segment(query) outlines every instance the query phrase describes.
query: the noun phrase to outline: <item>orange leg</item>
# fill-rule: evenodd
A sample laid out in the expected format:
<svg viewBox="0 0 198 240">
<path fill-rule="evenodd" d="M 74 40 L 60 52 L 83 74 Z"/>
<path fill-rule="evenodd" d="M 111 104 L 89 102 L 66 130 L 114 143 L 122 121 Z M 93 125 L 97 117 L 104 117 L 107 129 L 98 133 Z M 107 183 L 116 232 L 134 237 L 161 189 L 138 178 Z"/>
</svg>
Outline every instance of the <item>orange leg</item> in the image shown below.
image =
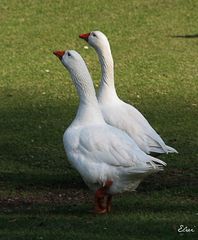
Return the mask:
<svg viewBox="0 0 198 240">
<path fill-rule="evenodd" d="M 108 179 L 105 183 L 104 189 L 105 188 L 108 190 L 111 186 L 113 183 L 113 181 L 109 180 Z"/>
<path fill-rule="evenodd" d="M 111 202 L 112 196 L 110 195 L 107 196 L 107 194 L 107 190 L 109 189 L 113 182 L 111 180 L 107 180 L 109 181 L 106 181 L 104 186 L 98 189 L 95 194 L 95 212 L 101 214 L 105 213 L 110 212 L 111 208 Z M 106 196 L 107 197 L 105 206 L 104 205 L 104 200 Z"/>
<path fill-rule="evenodd" d="M 97 190 L 95 194 L 95 212 L 101 214 L 106 213 L 106 207 L 105 209 L 104 204 L 105 192 L 103 188 L 101 188 Z"/>
</svg>

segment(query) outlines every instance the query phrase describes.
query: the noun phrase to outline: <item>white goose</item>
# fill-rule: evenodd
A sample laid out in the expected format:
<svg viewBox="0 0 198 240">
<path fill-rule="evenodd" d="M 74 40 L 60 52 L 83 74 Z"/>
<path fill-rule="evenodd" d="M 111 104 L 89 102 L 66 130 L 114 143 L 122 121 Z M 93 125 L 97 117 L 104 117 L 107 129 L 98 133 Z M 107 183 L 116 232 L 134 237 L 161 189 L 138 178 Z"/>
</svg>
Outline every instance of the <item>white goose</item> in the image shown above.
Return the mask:
<svg viewBox="0 0 198 240">
<path fill-rule="evenodd" d="M 58 57 L 69 72 L 80 98 L 80 102 L 77 113 L 75 118 L 64 134 L 63 140 L 65 149 L 68 159 L 71 164 L 80 174 L 85 182 L 91 190 L 95 191 L 95 209 L 97 213 L 105 213 L 110 211 L 111 207 L 111 198 L 113 194 L 119 193 L 125 191 L 132 191 L 137 187 L 143 178 L 149 174 L 162 170 L 166 163 L 160 160 L 145 154 L 126 133 L 118 129 L 107 124 L 104 120 L 101 111 L 99 107 L 91 77 L 85 63 L 80 55 L 75 50 L 70 50 L 68 51 L 55 51 L 54 54 Z"/>
<path fill-rule="evenodd" d="M 120 129 L 121 129 L 134 139 L 137 144 L 141 149 L 143 151 L 148 154 L 152 153 L 156 155 L 156 154 L 167 153 L 178 153 L 175 149 L 171 147 L 166 145 L 162 139 L 152 127 L 142 114 L 134 107 L 122 101 L 117 95 L 114 83 L 114 65 L 109 42 L 106 36 L 102 32 L 98 31 L 92 31 L 94 32 L 79 35 L 79 37 L 87 41 L 96 51 L 98 55 L 99 59 L 101 65 L 102 77 L 98 94 L 97 98 L 104 118 L 107 123 Z"/>
</svg>

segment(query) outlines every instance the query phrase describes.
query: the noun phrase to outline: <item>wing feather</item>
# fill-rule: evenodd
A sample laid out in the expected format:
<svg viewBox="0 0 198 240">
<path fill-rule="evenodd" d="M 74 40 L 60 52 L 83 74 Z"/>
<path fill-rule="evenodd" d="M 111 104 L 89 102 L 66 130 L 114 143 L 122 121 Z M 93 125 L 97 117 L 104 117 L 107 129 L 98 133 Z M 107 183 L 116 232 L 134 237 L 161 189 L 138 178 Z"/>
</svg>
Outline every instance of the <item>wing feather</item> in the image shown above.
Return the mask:
<svg viewBox="0 0 198 240">
<path fill-rule="evenodd" d="M 95 127 L 84 128 L 81 132 L 79 138 L 80 139 L 79 144 L 79 150 L 81 155 L 83 151 L 86 151 L 87 158 L 89 156 L 90 161 L 94 161 L 108 164 L 109 165 L 116 166 L 129 167 L 136 166 L 138 157 L 137 155 L 142 153 L 133 140 L 126 134 L 120 130 L 112 127 L 108 125 L 100 127 L 94 126 Z M 104 137 L 108 135 L 108 137 Z"/>
</svg>

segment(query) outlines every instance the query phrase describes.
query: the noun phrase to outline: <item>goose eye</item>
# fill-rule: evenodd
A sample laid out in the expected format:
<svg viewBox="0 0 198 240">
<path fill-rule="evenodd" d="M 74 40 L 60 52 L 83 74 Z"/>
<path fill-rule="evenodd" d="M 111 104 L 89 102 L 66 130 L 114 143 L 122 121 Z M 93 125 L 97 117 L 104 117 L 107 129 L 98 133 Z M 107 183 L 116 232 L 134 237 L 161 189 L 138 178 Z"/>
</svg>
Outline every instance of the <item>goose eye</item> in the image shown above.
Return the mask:
<svg viewBox="0 0 198 240">
<path fill-rule="evenodd" d="M 67 55 L 70 57 L 71 57 L 71 55 L 68 51 Z"/>
<path fill-rule="evenodd" d="M 91 34 L 95 37 L 96 37 L 96 34 L 95 33 Z"/>
</svg>

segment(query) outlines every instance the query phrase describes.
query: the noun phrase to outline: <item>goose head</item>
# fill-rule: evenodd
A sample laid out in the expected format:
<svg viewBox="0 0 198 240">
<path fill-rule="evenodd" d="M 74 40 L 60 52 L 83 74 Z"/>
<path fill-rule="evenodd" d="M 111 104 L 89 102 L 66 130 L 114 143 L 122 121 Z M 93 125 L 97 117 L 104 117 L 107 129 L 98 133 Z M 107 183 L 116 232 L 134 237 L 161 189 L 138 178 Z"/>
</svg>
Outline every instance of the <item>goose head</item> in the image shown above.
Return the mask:
<svg viewBox="0 0 198 240">
<path fill-rule="evenodd" d="M 92 32 L 84 34 L 81 34 L 78 36 L 88 42 L 91 46 L 97 50 L 102 50 L 100 49 L 108 48 L 109 46 L 109 42 L 107 38 L 102 32 L 98 31 L 92 31 Z"/>
<path fill-rule="evenodd" d="M 89 102 L 90 98 L 94 103 L 97 102 L 97 101 L 93 84 L 90 74 L 87 68 L 86 64 L 83 59 L 79 53 L 73 50 L 70 50 L 66 51 L 55 51 L 53 52 L 60 60 L 65 67 L 69 72 L 71 76 L 73 82 L 76 87 L 78 94 L 83 101 L 88 100 Z"/>
<path fill-rule="evenodd" d="M 62 63 L 70 73 L 82 73 L 82 72 L 86 73 L 88 71 L 85 63 L 83 59 L 79 53 L 73 50 L 69 50 L 67 51 L 54 51 L 53 54 L 57 56 L 59 58 Z"/>
</svg>

